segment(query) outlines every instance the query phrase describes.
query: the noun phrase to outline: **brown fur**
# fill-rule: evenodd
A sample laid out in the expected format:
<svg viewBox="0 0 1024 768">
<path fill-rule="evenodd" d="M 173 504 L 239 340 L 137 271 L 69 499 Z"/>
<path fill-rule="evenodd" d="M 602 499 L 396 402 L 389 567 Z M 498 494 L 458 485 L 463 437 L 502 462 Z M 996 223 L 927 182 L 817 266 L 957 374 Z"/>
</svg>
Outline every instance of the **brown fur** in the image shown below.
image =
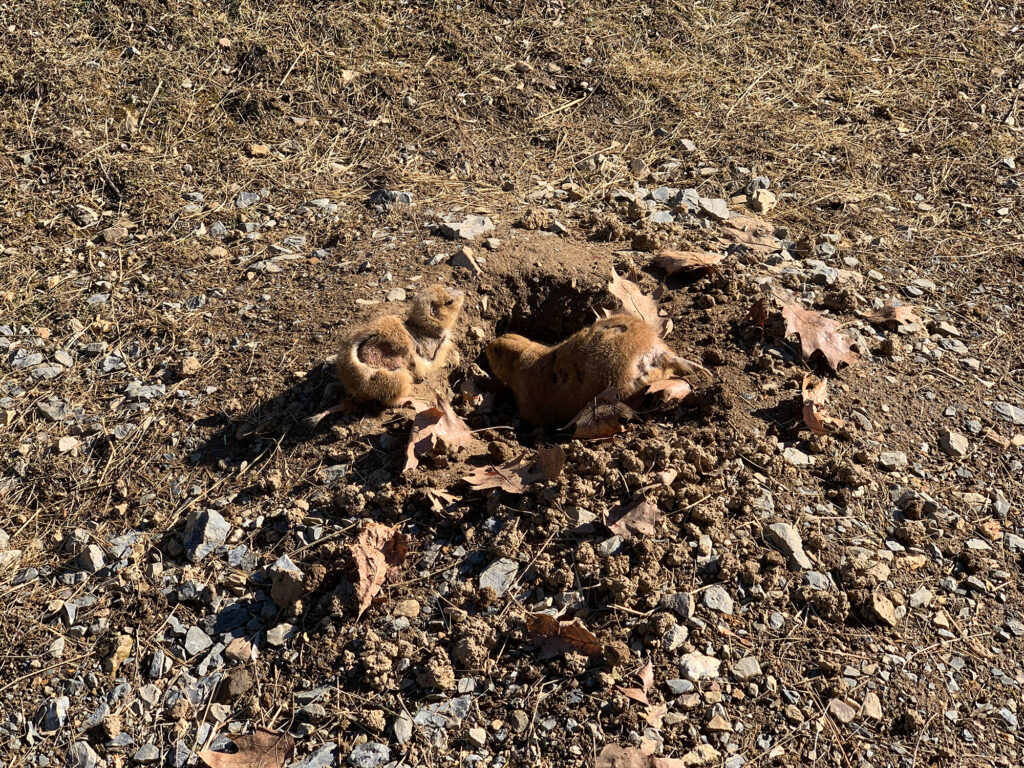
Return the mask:
<svg viewBox="0 0 1024 768">
<path fill-rule="evenodd" d="M 451 331 L 456 322 L 463 303 L 463 293 L 449 290 L 442 285 L 436 284 L 423 289 L 415 298 L 405 321 L 395 315 L 381 316 L 354 330 L 346 338 L 335 364 L 336 374 L 347 392 L 355 401 L 376 401 L 388 406 L 398 406 L 410 396 L 414 383 L 423 379 L 432 369 L 443 366 L 453 349 Z"/>
<path fill-rule="evenodd" d="M 658 380 L 708 371 L 701 366 L 678 356 L 669 349 L 654 330 L 640 318 L 629 315 L 616 315 L 599 321 L 556 345 L 550 347 L 513 334 L 505 335 L 491 342 L 487 348 L 487 356 L 494 375 L 513 390 L 522 418 L 538 426 L 564 426 L 590 401 L 606 389 L 616 388 L 625 399 Z"/>
</svg>

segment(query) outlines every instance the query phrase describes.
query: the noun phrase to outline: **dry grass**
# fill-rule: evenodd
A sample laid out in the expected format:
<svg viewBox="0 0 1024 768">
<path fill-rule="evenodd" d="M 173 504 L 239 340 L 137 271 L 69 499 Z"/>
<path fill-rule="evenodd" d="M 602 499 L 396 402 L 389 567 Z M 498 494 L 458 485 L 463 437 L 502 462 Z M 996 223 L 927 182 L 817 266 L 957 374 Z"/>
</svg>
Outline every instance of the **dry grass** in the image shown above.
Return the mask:
<svg viewBox="0 0 1024 768">
<path fill-rule="evenodd" d="M 166 356 L 203 351 L 207 369 L 194 388 L 244 378 L 256 350 L 228 344 L 243 326 L 217 304 L 193 314 L 164 306 L 241 280 L 236 265 L 207 257 L 210 243 L 194 238 L 180 193 L 199 189 L 231 219 L 236 191 L 269 187 L 282 209 L 325 196 L 343 205 L 337 220 L 309 222 L 311 243 L 371 243 L 377 223 L 362 201 L 379 187 L 414 191 L 419 209 L 508 211 L 544 185 L 575 180 L 596 200 L 603 190 L 634 181 L 621 162 L 604 175 L 575 169 L 593 153 L 654 163 L 669 157 L 719 170 L 697 182 L 713 193 L 735 188 L 734 166 L 746 166 L 796 195 L 780 217 L 796 230 L 884 236 L 888 252 L 852 251 L 869 266 L 877 259 L 946 282 L 957 303 L 947 308 L 968 329 L 992 322 L 969 295 L 974 284 L 985 285 L 989 302 L 1020 302 L 1022 253 L 1020 191 L 995 186 L 999 158 L 1022 155 L 1020 95 L 1024 83 L 1018 13 L 991 3 L 945 0 L 928 4 L 849 0 L 770 2 L 600 2 L 577 0 L 462 2 L 181 2 L 87 0 L 71 3 L 14 1 L 0 9 L 0 206 L 0 324 L 48 329 L 64 343 L 107 339 L 114 350 L 141 340 L 147 350 L 129 363 L 141 380 L 161 376 Z M 30 390 L 0 433 L 0 448 L 11 463 L 0 480 L 0 495 L 13 545 L 26 549 L 26 563 L 59 568 L 53 544 L 75 525 L 87 524 L 100 534 L 139 524 L 159 530 L 175 524 L 191 506 L 250 480 L 254 463 L 224 472 L 188 461 L 196 415 L 179 410 L 143 418 L 127 438 L 109 438 L 119 391 L 105 378 L 77 372 Z M 30 616 L 49 596 L 4 582 L 0 604 L 15 605 L 3 627 L 13 656 L 0 656 L 0 679 L 23 680 L 23 658 L 46 643 L 51 629 Z M 34 407 L 56 395 L 84 408 L 104 437 L 88 457 L 52 450 L 62 428 L 40 421 Z M 231 394 L 236 410 L 247 411 L 289 383 L 287 371 L 302 370 L 310 351 L 274 346 L 278 375 Z M 104 212 L 104 222 L 130 221 L 140 237 L 121 249 L 96 246 L 70 216 L 76 204 Z M 1007 327 L 986 351 L 1003 364 L 1006 382 L 1024 394 L 1020 332 Z M 113 300 L 96 308 L 83 302 L 104 279 L 114 286 Z M 282 467 L 278 447 L 271 445 L 255 462 Z M 697 142 L 700 161 L 681 155 L 681 139 Z M 284 322 L 288 309 L 256 306 L 274 322 Z M 269 145 L 269 157 L 250 157 L 252 143 Z M 0 365 L 0 388 L 17 377 Z"/>
</svg>

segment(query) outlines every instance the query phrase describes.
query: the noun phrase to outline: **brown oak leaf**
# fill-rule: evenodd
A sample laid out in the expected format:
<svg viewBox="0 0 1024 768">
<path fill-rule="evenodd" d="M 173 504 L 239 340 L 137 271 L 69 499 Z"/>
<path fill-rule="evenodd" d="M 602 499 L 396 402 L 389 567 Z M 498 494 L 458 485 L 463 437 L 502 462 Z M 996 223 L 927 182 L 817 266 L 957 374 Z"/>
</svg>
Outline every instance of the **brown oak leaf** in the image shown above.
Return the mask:
<svg viewBox="0 0 1024 768">
<path fill-rule="evenodd" d="M 618 389 L 607 389 L 591 401 L 567 424 L 565 428 L 574 427 L 573 438 L 583 440 L 608 438 L 622 431 L 622 420 L 632 418 L 635 414 L 632 408 L 620 401 Z"/>
<path fill-rule="evenodd" d="M 846 421 L 831 416 L 825 412 L 825 404 L 827 397 L 827 379 L 822 379 L 813 385 L 814 377 L 810 375 L 805 375 L 802 384 L 802 412 L 805 423 L 812 433 L 816 435 L 827 435 L 845 426 Z"/>
<path fill-rule="evenodd" d="M 713 763 L 690 762 L 684 759 L 676 758 L 655 757 L 653 753 L 654 749 L 654 743 L 648 740 L 642 740 L 641 747 L 624 747 L 614 744 L 607 744 L 598 756 L 594 768 L 690 768 L 703 764 L 712 765 Z"/>
<path fill-rule="evenodd" d="M 566 460 L 564 450 L 556 445 L 539 450 L 532 461 L 521 457 L 505 465 L 498 467 L 491 465 L 475 470 L 469 475 L 461 478 L 475 490 L 484 490 L 494 488 L 499 488 L 511 493 L 522 493 L 527 485 L 542 480 L 554 480 L 560 475 Z"/>
<path fill-rule="evenodd" d="M 687 381 L 680 379 L 670 378 L 659 381 L 653 383 L 648 386 L 647 391 L 653 394 L 660 394 L 663 399 L 668 400 L 685 400 L 692 392 L 692 388 Z"/>
<path fill-rule="evenodd" d="M 237 748 L 236 753 L 220 752 L 207 749 L 198 752 L 196 756 L 211 768 L 282 768 L 289 759 L 294 748 L 294 739 L 288 732 L 278 732 L 258 727 L 254 733 L 242 735 L 227 735 Z"/>
<path fill-rule="evenodd" d="M 409 471 L 418 467 L 421 458 L 442 452 L 446 446 L 469 446 L 475 439 L 467 424 L 453 411 L 451 406 L 437 393 L 435 406 L 424 401 L 413 399 L 408 400 L 415 410 L 412 428 L 406 454 L 406 462 L 402 472 Z"/>
<path fill-rule="evenodd" d="M 349 563 L 352 584 L 359 603 L 358 616 L 362 614 L 381 590 L 390 570 L 399 566 L 404 562 L 407 551 L 406 536 L 394 528 L 372 521 L 365 521 L 357 539 L 348 545 Z"/>
<path fill-rule="evenodd" d="M 635 535 L 642 536 L 654 536 L 656 523 L 660 515 L 660 509 L 643 497 L 628 504 L 612 508 L 605 516 L 603 522 L 613 534 L 621 536 L 625 540 Z"/>
<path fill-rule="evenodd" d="M 680 271 L 701 270 L 712 270 L 725 259 L 725 255 L 705 252 L 669 250 L 662 250 L 655 259 L 655 264 L 665 270 L 667 275 L 673 275 Z"/>
<path fill-rule="evenodd" d="M 639 286 L 632 280 L 626 279 L 618 275 L 612 267 L 612 279 L 607 290 L 619 301 L 624 312 L 641 318 L 662 334 L 668 334 L 671 330 L 671 319 L 658 317 L 658 300 L 662 294 L 661 288 L 652 296 L 643 293 Z M 630 277 L 637 277 L 634 269 Z"/>
<path fill-rule="evenodd" d="M 530 614 L 527 618 L 527 628 L 529 635 L 542 641 L 541 658 L 549 658 L 573 650 L 587 656 L 597 656 L 603 654 L 603 646 L 594 634 L 587 629 L 578 618 L 567 622 L 561 622 L 554 617 L 547 614 Z"/>
<path fill-rule="evenodd" d="M 766 222 L 758 218 L 750 216 L 733 216 L 721 225 L 719 243 L 726 246 L 739 244 L 751 250 L 763 253 L 771 253 L 781 249 L 779 241 L 774 235 L 774 228 Z"/>
<path fill-rule="evenodd" d="M 852 350 L 850 339 L 839 332 L 840 324 L 834 320 L 827 318 L 815 311 L 806 309 L 786 290 L 773 286 L 773 292 L 782 305 L 782 316 L 786 324 L 786 335 L 799 335 L 803 357 L 807 360 L 820 351 L 834 371 L 843 363 L 852 365 L 859 360 L 859 355 Z"/>
</svg>

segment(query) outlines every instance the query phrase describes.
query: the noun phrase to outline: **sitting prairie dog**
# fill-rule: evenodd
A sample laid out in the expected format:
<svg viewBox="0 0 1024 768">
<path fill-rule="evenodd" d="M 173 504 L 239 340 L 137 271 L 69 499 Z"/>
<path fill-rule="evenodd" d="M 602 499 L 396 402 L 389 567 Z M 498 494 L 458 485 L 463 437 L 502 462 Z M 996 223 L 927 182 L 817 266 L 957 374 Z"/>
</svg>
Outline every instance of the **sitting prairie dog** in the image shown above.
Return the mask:
<svg viewBox="0 0 1024 768">
<path fill-rule="evenodd" d="M 336 374 L 347 392 L 357 401 L 376 401 L 388 406 L 398 406 L 410 396 L 414 383 L 423 380 L 431 370 L 443 366 L 453 347 L 451 332 L 463 304 L 462 292 L 450 291 L 444 285 L 436 284 L 423 289 L 415 298 L 405 321 L 395 315 L 383 315 L 354 330 L 346 339 L 335 364 Z"/>
<path fill-rule="evenodd" d="M 452 332 L 461 310 L 464 299 L 463 292 L 448 288 L 441 284 L 434 284 L 417 293 L 405 324 L 414 341 L 416 358 L 416 374 L 421 379 L 430 371 L 444 366 L 449 356 L 454 352 L 457 364 L 458 356 L 452 340 Z"/>
<path fill-rule="evenodd" d="M 564 426 L 589 402 L 609 388 L 617 388 L 625 399 L 653 383 L 669 378 L 701 372 L 710 375 L 705 368 L 675 354 L 643 319 L 630 315 L 615 315 L 601 320 L 554 346 L 547 346 L 514 334 L 502 335 L 487 346 L 487 356 L 494 375 L 512 390 L 523 418 L 536 426 Z"/>
</svg>

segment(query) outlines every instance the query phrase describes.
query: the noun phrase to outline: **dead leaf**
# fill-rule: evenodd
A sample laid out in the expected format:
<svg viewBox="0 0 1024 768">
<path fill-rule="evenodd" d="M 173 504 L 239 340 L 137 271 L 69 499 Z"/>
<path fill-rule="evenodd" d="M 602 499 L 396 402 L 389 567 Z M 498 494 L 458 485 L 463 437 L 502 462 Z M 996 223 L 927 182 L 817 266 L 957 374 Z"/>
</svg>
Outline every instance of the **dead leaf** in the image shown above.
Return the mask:
<svg viewBox="0 0 1024 768">
<path fill-rule="evenodd" d="M 359 617 L 369 606 L 375 597 L 381 590 L 390 570 L 404 563 L 407 550 L 406 536 L 394 528 L 372 521 L 365 521 L 364 526 L 355 542 L 348 544 L 350 558 L 351 578 L 356 595 L 359 601 Z"/>
<path fill-rule="evenodd" d="M 601 393 L 581 410 L 565 428 L 574 427 L 573 438 L 582 440 L 607 438 L 622 431 L 621 420 L 632 418 L 635 414 L 632 408 L 619 400 L 619 392 L 615 389 L 608 389 Z"/>
<path fill-rule="evenodd" d="M 654 705 L 649 705 L 646 709 L 643 715 L 643 719 L 656 729 L 660 729 L 663 724 L 663 719 L 668 710 L 667 706 L 663 704 L 658 704 Z M 655 762 L 652 762 L 652 765 L 659 765 Z M 671 766 L 672 762 L 667 765 Z"/>
<path fill-rule="evenodd" d="M 655 382 L 648 386 L 647 392 L 654 394 L 660 393 L 662 398 L 666 400 L 685 400 L 692 392 L 692 388 L 687 381 L 680 379 L 670 378 Z"/>
<path fill-rule="evenodd" d="M 476 413 L 484 415 L 489 414 L 493 412 L 495 396 L 493 392 L 486 389 L 482 389 L 476 380 L 472 379 L 465 379 L 460 383 L 459 390 L 459 394 L 464 405 L 473 409 Z"/>
<path fill-rule="evenodd" d="M 211 768 L 282 768 L 291 756 L 294 748 L 294 739 L 286 732 L 278 732 L 258 727 L 254 733 L 236 736 L 226 735 L 237 746 L 237 753 L 218 752 L 208 749 L 198 752 L 196 756 Z"/>
<path fill-rule="evenodd" d="M 594 634 L 587 629 L 578 618 L 567 622 L 561 622 L 552 616 L 540 613 L 527 615 L 527 632 L 534 637 L 542 640 L 541 657 L 548 658 L 573 650 L 587 656 L 597 656 L 603 654 L 603 646 Z"/>
<path fill-rule="evenodd" d="M 841 363 L 852 365 L 859 360 L 859 355 L 852 350 L 849 338 L 839 332 L 839 323 L 812 310 L 805 309 L 789 292 L 777 287 L 773 286 L 773 292 L 782 305 L 782 316 L 786 323 L 786 336 L 795 334 L 799 336 L 803 357 L 808 360 L 817 352 L 822 353 L 833 370 L 837 370 Z"/>
<path fill-rule="evenodd" d="M 673 275 L 680 271 L 701 270 L 712 270 L 725 259 L 724 254 L 717 254 L 704 252 L 690 251 L 662 250 L 655 259 L 655 264 L 665 270 L 667 275 Z"/>
<path fill-rule="evenodd" d="M 403 472 L 417 468 L 421 458 L 441 452 L 447 446 L 469 446 L 475 439 L 467 424 L 456 414 L 440 394 L 436 394 L 436 405 L 432 406 L 424 401 L 412 399 L 408 401 L 416 411 L 407 449 L 407 457 Z"/>
<path fill-rule="evenodd" d="M 908 306 L 888 303 L 878 310 L 866 310 L 861 313 L 863 317 L 873 324 L 887 327 L 893 329 L 906 325 L 919 325 L 923 327 L 924 321 Z"/>
<path fill-rule="evenodd" d="M 781 249 L 780 242 L 774 235 L 774 228 L 769 224 L 758 218 L 749 216 L 732 216 L 728 221 L 722 224 L 720 231 L 719 243 L 726 246 L 735 245 L 741 245 L 751 250 L 763 253 L 771 253 Z"/>
<path fill-rule="evenodd" d="M 629 698 L 642 704 L 649 705 L 649 701 L 646 694 L 650 689 L 653 684 L 653 664 L 649 661 L 636 673 L 641 681 L 641 688 L 632 687 L 628 688 L 618 686 L 619 691 Z"/>
<path fill-rule="evenodd" d="M 431 504 L 431 510 L 438 514 L 442 514 L 459 501 L 459 497 L 441 490 L 433 488 L 426 488 L 425 492 Z"/>
<path fill-rule="evenodd" d="M 475 470 L 469 475 L 461 478 L 475 490 L 484 490 L 494 488 L 499 488 L 511 493 L 522 493 L 527 485 L 542 480 L 554 480 L 560 475 L 566 460 L 565 451 L 556 445 L 539 450 L 532 462 L 521 458 L 500 467 L 491 465 Z"/>
<path fill-rule="evenodd" d="M 803 418 L 810 431 L 816 435 L 827 435 L 845 426 L 846 421 L 828 415 L 825 411 L 825 402 L 827 398 L 827 379 L 822 379 L 812 386 L 815 377 L 808 374 L 804 376 L 802 384 L 802 408 Z"/>
<path fill-rule="evenodd" d="M 671 327 L 670 322 L 665 318 L 658 317 L 658 293 L 653 296 L 646 295 L 634 281 L 620 277 L 612 267 L 612 280 L 608 287 L 609 292 L 618 300 L 626 313 L 639 317 L 662 334 L 668 333 Z M 635 271 L 630 275 L 635 277 Z"/>
<path fill-rule="evenodd" d="M 643 536 L 653 536 L 655 532 L 655 526 L 660 514 L 659 508 L 643 497 L 626 505 L 620 505 L 610 510 L 606 515 L 603 521 L 604 525 L 614 534 L 626 539 L 634 535 Z"/>
</svg>

